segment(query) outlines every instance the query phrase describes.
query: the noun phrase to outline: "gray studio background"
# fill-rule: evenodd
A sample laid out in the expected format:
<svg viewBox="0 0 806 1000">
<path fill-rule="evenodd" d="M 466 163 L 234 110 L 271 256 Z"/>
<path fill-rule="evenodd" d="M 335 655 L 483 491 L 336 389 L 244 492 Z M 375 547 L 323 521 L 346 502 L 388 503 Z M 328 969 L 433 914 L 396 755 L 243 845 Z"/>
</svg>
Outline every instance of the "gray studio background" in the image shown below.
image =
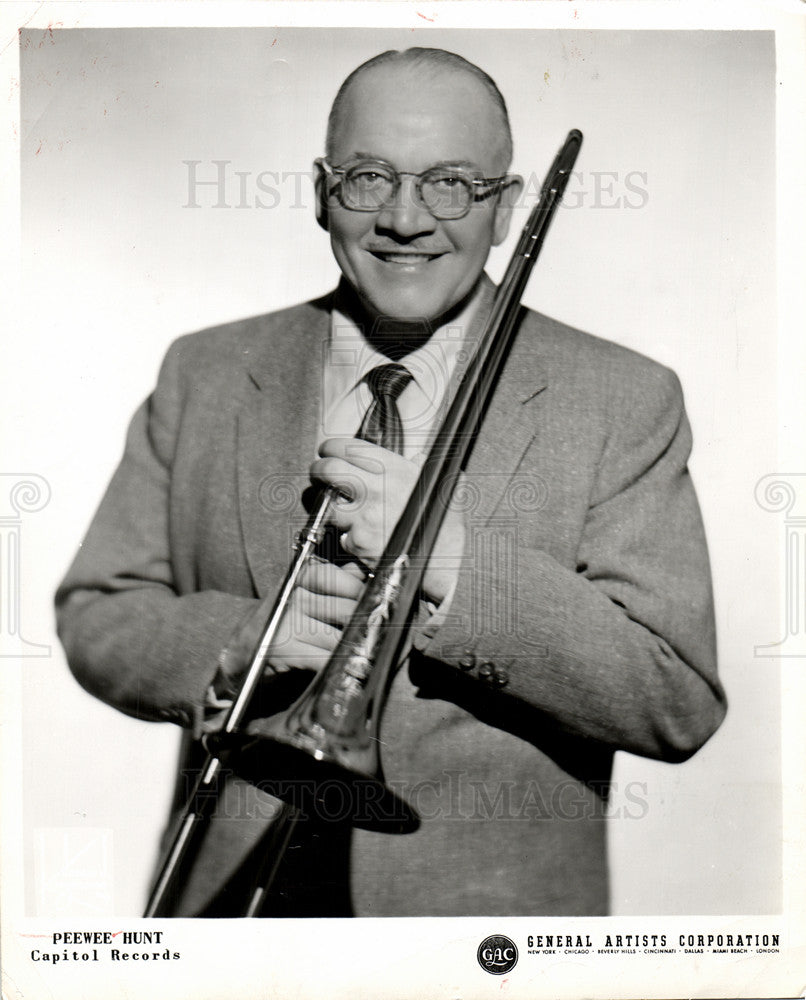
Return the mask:
<svg viewBox="0 0 806 1000">
<path fill-rule="evenodd" d="M 776 660 L 754 658 L 754 646 L 779 640 L 779 521 L 754 503 L 754 483 L 776 469 L 774 194 L 774 54 L 772 34 L 754 32 L 577 32 L 284 29 L 23 30 L 21 40 L 23 277 L 24 325 L 8 346 L 4 393 L 24 443 L 27 468 L 48 480 L 53 497 L 25 526 L 21 546 L 23 634 L 52 648 L 50 656 L 27 659 L 23 676 L 24 864 L 28 913 L 42 916 L 139 914 L 171 788 L 178 731 L 129 719 L 88 697 L 71 679 L 53 631 L 51 599 L 118 459 L 130 413 L 152 387 L 162 355 L 172 338 L 193 329 L 284 306 L 327 291 L 338 275 L 325 235 L 314 223 L 309 165 L 322 151 L 327 110 L 340 80 L 361 61 L 386 48 L 421 44 L 445 46 L 477 62 L 496 79 L 509 104 L 515 140 L 515 171 L 541 178 L 570 126 L 586 134 L 579 172 L 553 227 L 524 301 L 550 315 L 649 354 L 681 376 L 695 439 L 692 467 L 709 535 L 717 601 L 721 669 L 731 703 L 726 725 L 692 761 L 675 767 L 618 755 L 611 836 L 615 913 L 770 913 L 779 910 L 781 893 L 780 696 Z M 190 208 L 187 160 L 199 161 L 197 179 L 216 179 L 214 160 L 228 161 L 223 206 L 214 186 L 198 187 Z M 495 252 L 488 270 L 499 277 L 529 205 L 518 210 L 509 243 Z"/>
</svg>

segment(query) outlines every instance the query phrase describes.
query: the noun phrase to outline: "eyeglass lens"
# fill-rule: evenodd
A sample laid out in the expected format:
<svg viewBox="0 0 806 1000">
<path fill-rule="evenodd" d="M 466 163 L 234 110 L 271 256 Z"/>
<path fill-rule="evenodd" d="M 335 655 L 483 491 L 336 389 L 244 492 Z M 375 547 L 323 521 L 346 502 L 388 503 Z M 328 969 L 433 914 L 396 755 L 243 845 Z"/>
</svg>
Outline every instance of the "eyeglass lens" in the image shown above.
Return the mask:
<svg viewBox="0 0 806 1000">
<path fill-rule="evenodd" d="M 417 183 L 418 193 L 426 207 L 438 218 L 455 218 L 464 215 L 468 210 L 474 195 L 472 180 L 456 171 L 435 168 L 420 176 Z M 386 165 L 378 163 L 357 165 L 348 169 L 343 176 L 342 185 L 343 198 L 347 207 L 359 210 L 377 210 L 390 201 L 400 182 L 400 176 Z"/>
</svg>

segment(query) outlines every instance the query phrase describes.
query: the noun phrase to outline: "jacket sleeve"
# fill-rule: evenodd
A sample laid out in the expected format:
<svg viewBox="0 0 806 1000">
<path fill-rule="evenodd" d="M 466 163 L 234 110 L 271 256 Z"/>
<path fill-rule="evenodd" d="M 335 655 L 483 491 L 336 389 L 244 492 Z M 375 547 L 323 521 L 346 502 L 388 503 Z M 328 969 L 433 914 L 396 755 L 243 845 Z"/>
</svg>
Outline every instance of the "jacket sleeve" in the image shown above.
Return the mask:
<svg viewBox="0 0 806 1000">
<path fill-rule="evenodd" d="M 127 714 L 144 719 L 173 721 L 190 727 L 204 706 L 205 694 L 216 672 L 218 658 L 233 632 L 233 625 L 241 620 L 259 603 L 254 598 L 209 591 L 178 596 L 170 555 L 169 502 L 171 472 L 182 409 L 182 353 L 180 340 L 167 353 L 154 394 L 136 411 L 128 431 L 124 453 L 77 556 L 56 594 L 57 626 L 71 668 L 79 683 L 90 693 Z"/>
<path fill-rule="evenodd" d="M 511 579 L 501 577 L 498 560 L 477 558 L 495 542 L 484 527 L 470 532 L 462 571 L 445 624 L 418 639 L 418 649 L 491 688 L 490 697 L 516 698 L 538 710 L 537 722 L 618 749 L 670 761 L 686 759 L 716 730 L 726 711 L 725 695 L 717 677 L 713 610 L 709 564 L 698 505 L 687 468 L 691 437 L 678 379 L 671 371 L 660 369 L 660 390 L 634 388 L 607 419 L 610 428 L 597 473 L 573 570 L 539 549 L 518 548 Z M 503 632 L 485 610 L 491 599 L 505 593 L 514 604 L 514 628 Z"/>
</svg>

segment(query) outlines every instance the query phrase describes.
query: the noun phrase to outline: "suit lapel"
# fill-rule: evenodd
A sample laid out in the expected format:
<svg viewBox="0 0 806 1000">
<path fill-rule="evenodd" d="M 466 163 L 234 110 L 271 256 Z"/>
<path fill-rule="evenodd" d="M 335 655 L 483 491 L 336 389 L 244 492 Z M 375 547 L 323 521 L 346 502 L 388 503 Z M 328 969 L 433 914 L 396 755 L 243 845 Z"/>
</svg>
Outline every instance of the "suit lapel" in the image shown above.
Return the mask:
<svg viewBox="0 0 806 1000">
<path fill-rule="evenodd" d="M 536 361 L 539 356 L 539 346 L 535 344 L 539 334 L 534 324 L 526 320 L 521 326 L 484 419 L 467 466 L 468 473 L 475 477 L 479 492 L 474 498 L 473 517 L 484 523 L 497 514 L 504 503 L 510 508 L 509 500 L 515 487 L 518 470 L 529 447 L 537 434 L 539 424 L 538 415 L 542 395 L 548 386 L 546 374 Z"/>
<path fill-rule="evenodd" d="M 300 497 L 309 482 L 308 469 L 314 459 L 321 398 L 322 361 L 329 328 L 329 309 L 320 304 L 304 307 L 296 314 L 284 314 L 280 320 L 282 326 L 265 337 L 249 362 L 248 372 L 253 392 L 238 418 L 238 468 L 239 504 L 245 549 L 256 592 L 262 597 L 277 585 L 290 560 L 295 532 L 305 523 L 305 513 Z M 277 524 L 287 525 L 287 532 L 277 531 Z"/>
</svg>

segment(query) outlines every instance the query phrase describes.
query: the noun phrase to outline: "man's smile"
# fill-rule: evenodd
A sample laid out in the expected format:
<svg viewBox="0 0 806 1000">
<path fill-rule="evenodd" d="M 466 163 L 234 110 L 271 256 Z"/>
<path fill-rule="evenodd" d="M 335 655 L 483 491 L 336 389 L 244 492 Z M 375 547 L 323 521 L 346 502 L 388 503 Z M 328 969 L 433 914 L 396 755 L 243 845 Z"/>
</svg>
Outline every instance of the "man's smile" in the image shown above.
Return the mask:
<svg viewBox="0 0 806 1000">
<path fill-rule="evenodd" d="M 440 251 L 428 252 L 422 251 L 382 250 L 371 249 L 367 251 L 374 257 L 384 263 L 405 266 L 414 266 L 428 263 L 443 256 L 447 251 Z"/>
</svg>

